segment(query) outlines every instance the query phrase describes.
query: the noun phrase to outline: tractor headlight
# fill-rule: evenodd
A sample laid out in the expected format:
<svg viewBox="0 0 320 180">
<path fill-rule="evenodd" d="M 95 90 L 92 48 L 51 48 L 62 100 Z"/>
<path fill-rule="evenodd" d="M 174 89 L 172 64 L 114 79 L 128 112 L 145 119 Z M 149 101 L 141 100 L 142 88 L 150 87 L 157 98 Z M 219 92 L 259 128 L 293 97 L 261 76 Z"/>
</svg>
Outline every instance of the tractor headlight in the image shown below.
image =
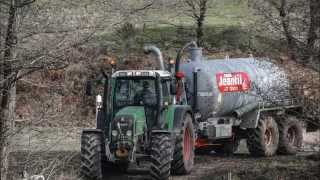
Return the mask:
<svg viewBox="0 0 320 180">
<path fill-rule="evenodd" d="M 132 135 L 132 130 L 127 130 L 126 135 L 129 137 L 133 136 Z"/>
<path fill-rule="evenodd" d="M 96 98 L 96 107 L 97 109 L 101 109 L 102 107 L 102 96 L 101 95 L 97 95 Z"/>
<path fill-rule="evenodd" d="M 118 131 L 116 130 L 112 130 L 112 136 L 117 136 L 118 135 Z"/>
</svg>

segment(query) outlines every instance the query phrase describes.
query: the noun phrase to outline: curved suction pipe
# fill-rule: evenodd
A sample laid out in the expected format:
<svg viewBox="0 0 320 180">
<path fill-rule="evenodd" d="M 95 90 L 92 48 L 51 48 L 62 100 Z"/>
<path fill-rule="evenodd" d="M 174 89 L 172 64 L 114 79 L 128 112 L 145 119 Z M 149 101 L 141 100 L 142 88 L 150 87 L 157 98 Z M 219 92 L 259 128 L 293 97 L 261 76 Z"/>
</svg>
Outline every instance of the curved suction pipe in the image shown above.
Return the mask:
<svg viewBox="0 0 320 180">
<path fill-rule="evenodd" d="M 160 66 L 160 70 L 165 70 L 163 58 L 162 54 L 159 48 L 153 45 L 147 45 L 149 46 L 145 46 L 144 49 L 144 53 L 147 54 L 151 54 L 151 53 L 156 57 L 159 62 Z"/>
</svg>

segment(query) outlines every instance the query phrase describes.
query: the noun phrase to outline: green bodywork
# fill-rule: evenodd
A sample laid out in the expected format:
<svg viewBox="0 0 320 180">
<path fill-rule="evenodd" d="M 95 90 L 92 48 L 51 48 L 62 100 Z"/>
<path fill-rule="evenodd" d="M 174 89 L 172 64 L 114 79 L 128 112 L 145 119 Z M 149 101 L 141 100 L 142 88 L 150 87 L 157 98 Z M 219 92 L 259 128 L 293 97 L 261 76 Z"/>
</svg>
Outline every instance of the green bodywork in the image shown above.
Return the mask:
<svg viewBox="0 0 320 180">
<path fill-rule="evenodd" d="M 129 147 L 130 151 L 128 160 L 132 162 L 134 155 L 136 149 L 142 149 L 138 147 L 143 145 L 140 140 L 144 138 L 146 133 L 152 130 L 157 130 L 171 132 L 175 132 L 175 125 L 177 120 L 175 120 L 175 114 L 178 108 L 185 108 L 190 106 L 186 104 L 181 105 L 173 104 L 173 96 L 169 93 L 164 93 L 160 99 L 161 109 L 160 111 L 156 110 L 157 106 L 154 107 L 156 111 L 161 113 L 160 116 L 151 117 L 147 116 L 147 111 L 145 105 L 138 105 L 132 102 L 132 94 L 137 92 L 134 86 L 128 86 L 129 88 L 124 91 L 120 91 L 117 87 L 117 78 L 111 78 L 111 82 L 108 90 L 110 93 L 107 99 L 105 99 L 108 103 L 108 112 L 106 128 L 108 129 L 106 140 L 109 142 L 109 147 L 112 147 L 110 153 L 114 154 L 116 149 L 120 147 Z M 124 120 L 126 116 L 127 119 L 129 116 L 132 121 L 131 128 L 132 132 L 132 136 L 125 135 L 125 141 L 120 138 L 114 138 L 111 132 L 117 130 L 117 126 L 115 126 L 115 122 L 123 118 Z M 117 94 L 123 93 L 128 94 L 128 98 L 124 99 L 128 101 L 127 105 L 117 105 L 118 101 L 117 100 Z M 157 120 L 161 121 L 161 127 L 153 125 L 159 121 Z M 125 145 L 126 142 L 132 142 L 132 145 Z M 113 161 L 117 160 L 116 156 L 113 156 Z M 141 151 L 138 153 L 147 153 Z M 160 90 L 162 90 L 162 86 L 160 86 Z M 152 127 L 147 127 L 151 124 Z"/>
<path fill-rule="evenodd" d="M 127 106 L 118 111 L 115 116 L 116 117 L 118 116 L 129 115 L 133 117 L 133 137 L 136 138 L 140 135 L 143 134 L 144 127 L 146 126 L 146 122 L 145 111 L 143 106 Z"/>
<path fill-rule="evenodd" d="M 174 118 L 174 114 L 176 106 L 177 105 L 169 105 L 163 112 L 163 118 L 164 116 L 166 123 L 166 127 L 169 129 L 167 130 L 172 130 L 173 128 Z"/>
<path fill-rule="evenodd" d="M 144 130 L 147 125 L 144 107 L 142 106 L 128 106 L 121 109 L 116 113 L 115 117 L 119 116 L 128 115 L 132 116 L 133 118 L 133 126 L 134 126 L 133 130 L 133 134 L 134 142 L 138 136 L 143 134 L 144 132 Z M 165 126 L 168 129 L 165 129 L 169 131 L 173 129 L 174 117 L 175 108 L 179 106 L 180 105 L 168 105 L 162 112 L 162 116 L 165 120 L 166 123 Z"/>
</svg>

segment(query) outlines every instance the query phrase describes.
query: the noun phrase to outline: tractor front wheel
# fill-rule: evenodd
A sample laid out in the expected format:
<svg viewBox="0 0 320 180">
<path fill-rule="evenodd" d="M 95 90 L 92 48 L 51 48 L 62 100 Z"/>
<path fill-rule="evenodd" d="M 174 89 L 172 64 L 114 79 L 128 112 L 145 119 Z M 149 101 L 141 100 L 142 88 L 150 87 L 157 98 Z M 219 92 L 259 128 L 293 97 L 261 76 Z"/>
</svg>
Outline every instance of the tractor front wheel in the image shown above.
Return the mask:
<svg viewBox="0 0 320 180">
<path fill-rule="evenodd" d="M 171 144 L 171 139 L 170 141 L 171 135 L 169 134 L 156 133 L 152 135 L 151 144 L 151 152 L 150 157 L 151 155 L 151 161 L 150 174 L 153 180 L 165 180 L 169 179 L 170 174 L 171 162 L 172 155 Z"/>
<path fill-rule="evenodd" d="M 172 172 L 175 174 L 189 174 L 191 171 L 193 167 L 194 163 L 194 148 L 195 136 L 194 129 L 192 121 L 192 118 L 190 114 L 186 114 L 183 121 L 182 128 L 180 134 L 177 135 L 176 139 L 174 152 L 172 164 Z"/>
<path fill-rule="evenodd" d="M 103 149 L 102 138 L 99 134 L 91 133 L 83 133 L 81 137 L 81 167 L 80 172 L 82 176 L 86 179 L 95 180 L 101 180 L 102 178 L 102 155 Z"/>
</svg>

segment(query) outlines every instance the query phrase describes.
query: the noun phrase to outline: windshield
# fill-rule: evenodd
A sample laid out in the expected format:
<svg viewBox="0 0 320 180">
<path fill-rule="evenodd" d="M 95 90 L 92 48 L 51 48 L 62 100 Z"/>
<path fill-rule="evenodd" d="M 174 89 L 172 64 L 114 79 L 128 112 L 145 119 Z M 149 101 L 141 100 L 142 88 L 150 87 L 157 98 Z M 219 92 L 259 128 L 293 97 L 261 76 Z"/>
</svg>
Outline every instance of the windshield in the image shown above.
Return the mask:
<svg viewBox="0 0 320 180">
<path fill-rule="evenodd" d="M 154 78 L 150 77 L 133 77 L 135 78 L 129 77 L 131 78 L 125 77 L 127 78 L 118 78 L 116 79 L 115 88 L 114 93 L 115 91 L 114 102 L 114 106 L 118 109 L 127 106 L 154 106 L 157 104 L 156 91 L 156 81 Z"/>
</svg>

